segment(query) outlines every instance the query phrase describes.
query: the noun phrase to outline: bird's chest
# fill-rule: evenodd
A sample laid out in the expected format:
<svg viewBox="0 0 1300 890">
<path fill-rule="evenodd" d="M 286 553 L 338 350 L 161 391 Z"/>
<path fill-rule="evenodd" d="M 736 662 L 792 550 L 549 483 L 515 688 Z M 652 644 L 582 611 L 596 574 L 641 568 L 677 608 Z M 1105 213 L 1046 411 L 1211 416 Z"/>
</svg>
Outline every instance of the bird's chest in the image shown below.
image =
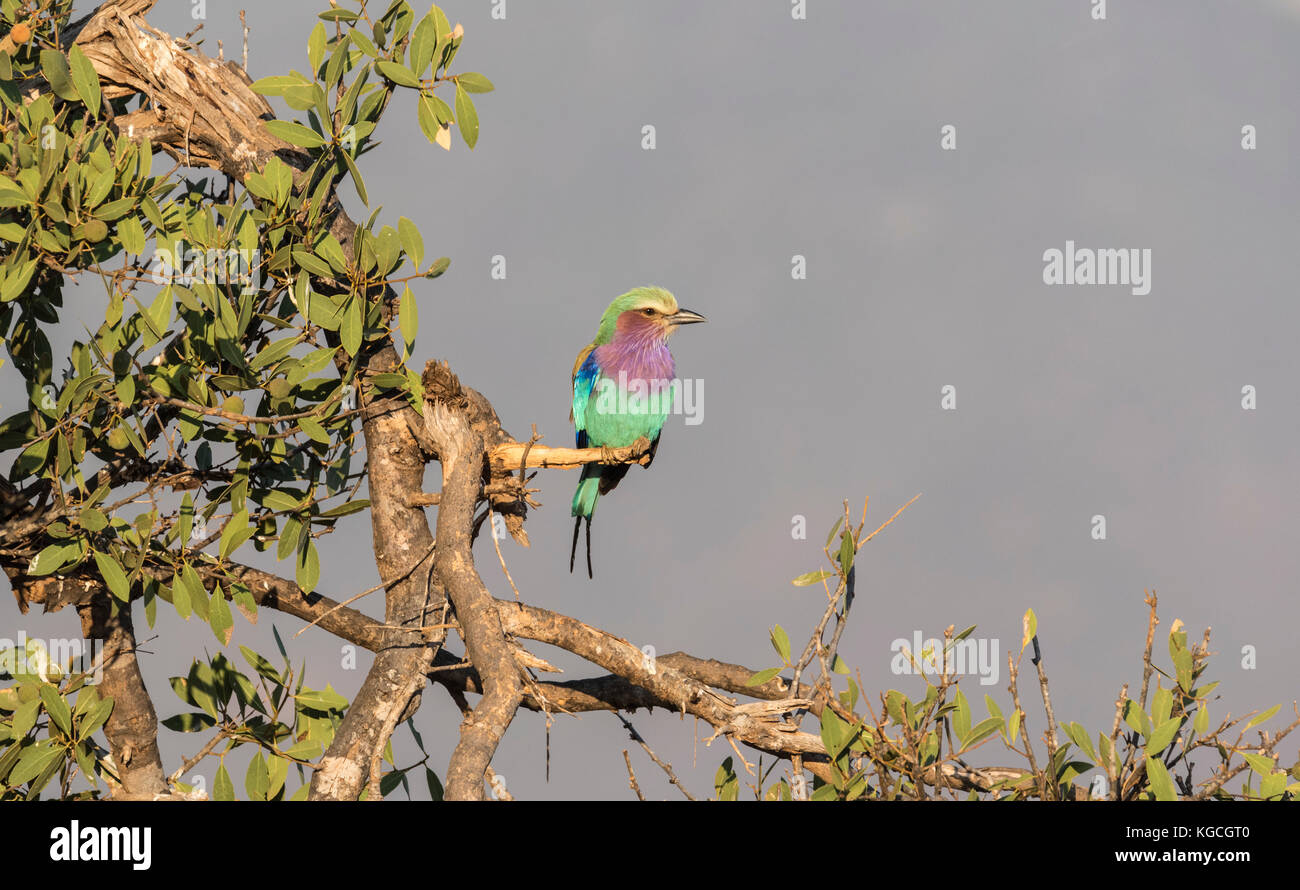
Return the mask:
<svg viewBox="0 0 1300 890">
<path fill-rule="evenodd" d="M 601 355 L 602 346 L 596 350 L 597 364 L 600 370 L 590 395 L 586 415 L 586 428 L 589 442 L 594 445 L 621 446 L 631 444 L 641 435 L 652 439 L 659 434 L 667 415 L 671 411 L 674 397 L 674 362 L 666 349 L 640 354 L 622 354 L 613 348 Z"/>
</svg>

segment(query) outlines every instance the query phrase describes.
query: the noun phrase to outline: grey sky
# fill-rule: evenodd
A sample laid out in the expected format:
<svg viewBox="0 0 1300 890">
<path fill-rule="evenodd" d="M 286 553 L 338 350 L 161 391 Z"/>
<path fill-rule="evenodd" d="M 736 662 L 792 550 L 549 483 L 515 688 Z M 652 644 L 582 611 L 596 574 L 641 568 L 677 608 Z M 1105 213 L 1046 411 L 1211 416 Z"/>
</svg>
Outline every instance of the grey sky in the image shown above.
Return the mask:
<svg viewBox="0 0 1300 890">
<path fill-rule="evenodd" d="M 424 140 L 408 101 L 392 107 L 361 170 L 384 222 L 408 215 L 420 225 L 430 255 L 451 257 L 450 272 L 418 290 L 422 321 L 416 359 L 442 358 L 493 402 L 507 428 L 522 438 L 534 421 L 548 445 L 570 444 L 568 373 L 610 299 L 638 284 L 660 284 L 710 320 L 673 338 L 680 376 L 704 380 L 703 423 L 669 419 L 653 469 L 635 470 L 599 508 L 593 527 L 595 581 L 567 571 L 573 472 L 544 471 L 528 549 L 502 544 L 524 600 L 577 617 L 641 644 L 764 667 L 776 664 L 766 633 L 775 622 L 803 641 L 824 605 L 817 588 L 793 588 L 790 578 L 820 566 L 820 547 L 845 498 L 875 526 L 918 491 L 924 495 L 860 555 L 857 604 L 841 651 L 871 690 L 920 691 L 920 681 L 890 673 L 891 640 L 969 626 L 1000 643 L 998 684 L 964 681 L 968 696 L 1006 701 L 1005 649 L 1018 645 L 1022 612 L 1036 608 L 1057 718 L 1108 729 L 1120 684 L 1140 682 L 1144 587 L 1160 592 L 1163 629 L 1180 617 L 1194 636 L 1212 624 L 1222 694 L 1211 716 L 1292 702 L 1300 661 L 1291 639 L 1299 565 L 1294 506 L 1300 498 L 1294 258 L 1298 232 L 1297 4 L 1280 2 L 1109 4 L 1107 21 L 1093 22 L 1087 0 L 981 3 L 808 1 L 807 21 L 792 20 L 789 2 L 508 2 L 506 20 L 492 20 L 490 1 L 441 4 L 467 31 L 458 67 L 488 74 L 498 90 L 479 98 L 480 145 L 445 152 Z M 516 798 L 626 798 L 625 733 L 611 714 L 555 718 L 546 783 L 544 720 L 521 713 L 494 763 Z M 1082 247 L 1151 249 L 1153 288 L 1043 285 L 1043 252 L 1070 240 Z M 305 67 L 306 39 L 319 4 L 295 0 L 250 8 L 250 69 L 254 78 Z M 693 744 L 694 723 L 660 713 L 632 721 L 700 796 L 730 746 Z M 209 629 L 165 615 L 143 665 L 161 717 L 182 709 L 165 685 L 200 647 L 218 648 Z M 327 541 L 320 591 L 339 599 L 377 583 L 364 514 Z M 314 684 L 354 695 L 370 659 L 343 671 L 337 641 L 311 631 L 290 644 Z M 458 714 L 435 688 L 417 718 L 440 775 L 451 753 Z M 207 2 L 206 50 L 238 56 L 238 4 Z M 76 615 L 23 616 L 2 597 L 0 626 L 39 635 L 76 635 Z M 270 622 L 287 637 L 300 625 L 265 611 L 256 629 L 237 618 L 235 641 L 271 653 Z M 193 28 L 189 3 L 168 3 L 148 16 L 155 26 L 179 35 Z M 476 550 L 480 571 L 496 596 L 510 596 L 488 538 Z M 677 794 L 637 750 L 631 755 L 643 788 L 654 798 Z M 566 668 L 565 680 L 600 672 L 543 646 L 529 647 Z M 102 319 L 101 300 L 86 288 L 67 321 Z M 163 731 L 168 769 L 201 742 Z M 0 370 L 0 403 L 19 398 L 11 364 Z M 1027 691 L 1032 732 L 1043 729 L 1036 692 Z M 957 150 L 940 150 L 942 125 L 957 127 Z M 1258 410 L 1242 410 L 1242 386 L 1258 388 Z M 791 539 L 794 515 L 808 517 L 808 540 Z M 791 279 L 793 254 L 807 257 L 807 280 Z M 1258 128 L 1258 149 L 1242 150 L 1242 126 Z M 1258 669 L 1241 669 L 1242 646 L 1257 647 Z M 942 386 L 956 387 L 957 410 L 940 409 Z M 509 263 L 506 281 L 488 276 L 496 254 Z M 1106 516 L 1107 540 L 1091 539 L 1093 515 Z M 657 149 L 641 149 L 643 125 L 656 127 Z M 402 729 L 398 765 L 415 759 Z"/>
</svg>

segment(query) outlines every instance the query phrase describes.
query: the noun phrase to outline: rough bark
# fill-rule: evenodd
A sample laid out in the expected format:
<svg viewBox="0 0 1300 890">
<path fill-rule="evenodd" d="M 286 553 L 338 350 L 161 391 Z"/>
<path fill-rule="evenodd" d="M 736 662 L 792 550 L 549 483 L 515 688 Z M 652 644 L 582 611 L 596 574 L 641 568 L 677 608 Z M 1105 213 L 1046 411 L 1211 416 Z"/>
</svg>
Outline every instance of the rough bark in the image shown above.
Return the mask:
<svg viewBox="0 0 1300 890">
<path fill-rule="evenodd" d="M 99 686 L 99 695 L 113 699 L 114 705 L 104 730 L 109 742 L 118 782 L 111 797 L 116 800 L 146 800 L 166 795 L 168 788 L 157 743 L 157 716 L 143 681 L 135 653 L 136 644 L 129 605 L 114 600 L 104 589 L 78 608 L 81 617 L 83 634 L 86 638 L 102 641 L 103 676 Z"/>
<path fill-rule="evenodd" d="M 472 403 L 455 377 L 445 366 L 431 363 L 424 374 L 426 427 L 440 455 L 443 484 L 437 522 L 438 547 L 435 561 L 438 577 L 446 586 L 469 657 L 478 670 L 483 694 L 478 704 L 464 716 L 458 743 L 446 773 L 446 798 L 453 800 L 476 800 L 484 797 L 484 779 L 492 758 L 522 699 L 520 669 L 503 631 L 501 617 L 474 564 L 472 551 L 474 518 L 483 472 L 486 444 L 481 430 L 472 426 L 469 408 Z"/>
<path fill-rule="evenodd" d="M 387 743 L 388 738 L 408 706 L 417 707 L 424 676 L 432 660 L 434 646 L 442 643 L 444 629 L 425 636 L 419 629 L 435 623 L 445 595 L 432 577 L 434 541 L 423 509 L 406 505 L 406 494 L 421 488 L 426 460 L 401 411 L 384 402 L 367 404 L 363 423 L 371 504 L 372 546 L 380 577 L 385 587 L 385 619 L 374 663 L 312 779 L 310 799 L 356 799 L 368 776 L 367 767 Z M 375 370 L 397 359 L 390 349 L 385 349 L 370 362 Z M 378 798 L 378 789 L 372 789 L 371 798 Z"/>
</svg>

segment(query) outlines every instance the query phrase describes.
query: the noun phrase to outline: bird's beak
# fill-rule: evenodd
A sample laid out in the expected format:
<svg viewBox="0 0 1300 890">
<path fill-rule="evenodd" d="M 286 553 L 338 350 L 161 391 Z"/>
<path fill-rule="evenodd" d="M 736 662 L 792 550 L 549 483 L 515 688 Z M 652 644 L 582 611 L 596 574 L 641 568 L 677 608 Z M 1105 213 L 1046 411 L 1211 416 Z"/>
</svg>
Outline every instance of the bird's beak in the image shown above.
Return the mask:
<svg viewBox="0 0 1300 890">
<path fill-rule="evenodd" d="M 703 315 L 687 309 L 680 309 L 674 314 L 666 317 L 666 321 L 671 325 L 678 325 L 700 323 L 708 321 Z"/>
</svg>

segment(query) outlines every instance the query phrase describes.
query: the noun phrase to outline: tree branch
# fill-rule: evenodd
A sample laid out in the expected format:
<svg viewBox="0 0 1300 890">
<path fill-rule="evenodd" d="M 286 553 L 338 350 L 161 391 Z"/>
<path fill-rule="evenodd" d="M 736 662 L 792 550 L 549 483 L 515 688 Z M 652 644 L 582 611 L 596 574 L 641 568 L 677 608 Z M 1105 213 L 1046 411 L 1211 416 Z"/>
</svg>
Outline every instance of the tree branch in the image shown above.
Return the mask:
<svg viewBox="0 0 1300 890">
<path fill-rule="evenodd" d="M 158 719 L 144 683 L 135 654 L 135 640 L 129 605 L 116 600 L 105 589 L 79 607 L 84 637 L 103 641 L 103 677 L 99 687 L 100 696 L 112 698 L 114 705 L 104 729 L 110 748 L 119 786 L 111 795 L 118 800 L 148 800 L 167 794 L 168 788 L 157 744 Z"/>
<path fill-rule="evenodd" d="M 445 366 L 431 361 L 425 371 L 425 425 L 441 457 L 443 484 L 437 522 L 438 547 L 434 566 L 451 600 L 468 653 L 481 678 L 483 695 L 478 705 L 463 719 L 460 736 L 447 771 L 446 796 L 451 800 L 483 799 L 484 779 L 493 756 L 522 699 L 520 669 L 503 631 L 500 614 L 474 566 L 472 547 L 473 523 L 484 461 L 485 442 L 481 433 L 470 426 L 469 401 L 455 376 Z"/>
</svg>

